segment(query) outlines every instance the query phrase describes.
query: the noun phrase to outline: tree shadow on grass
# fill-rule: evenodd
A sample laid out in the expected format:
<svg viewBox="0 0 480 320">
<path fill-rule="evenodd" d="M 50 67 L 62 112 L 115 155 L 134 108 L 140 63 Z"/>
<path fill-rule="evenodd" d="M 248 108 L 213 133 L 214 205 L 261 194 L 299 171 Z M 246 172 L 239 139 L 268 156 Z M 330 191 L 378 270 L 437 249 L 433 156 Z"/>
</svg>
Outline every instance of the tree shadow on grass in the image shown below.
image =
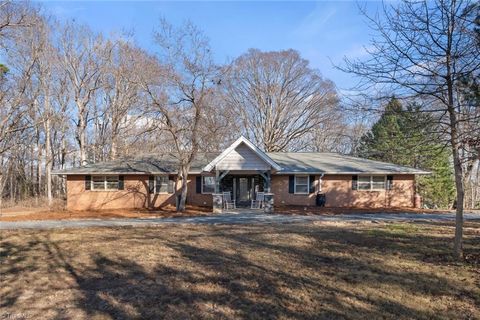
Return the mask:
<svg viewBox="0 0 480 320">
<path fill-rule="evenodd" d="M 1 257 L 9 260 L 0 270 L 8 277 L 0 281 L 12 290 L 2 291 L 2 306 L 9 310 L 21 308 L 19 297 L 29 284 L 24 282 L 25 277 L 34 285 L 39 273 L 48 273 L 51 279 L 68 280 L 76 291 L 67 310 L 57 303 L 50 306 L 51 318 L 60 318 L 73 318 L 154 319 L 203 319 L 220 318 L 230 319 L 247 318 L 254 319 L 383 318 L 435 318 L 439 315 L 402 301 L 382 291 L 398 288 L 413 295 L 425 295 L 433 298 L 447 296 L 467 299 L 478 305 L 480 300 L 458 283 L 440 275 L 399 268 L 389 268 L 380 261 L 368 257 L 368 250 L 377 255 L 384 253 L 386 258 L 396 252 L 409 259 L 420 261 L 424 252 L 446 244 L 443 238 L 403 234 L 393 236 L 389 233 L 372 235 L 367 232 L 345 228 L 319 228 L 313 225 L 263 226 L 208 227 L 204 232 L 195 231 L 195 227 L 185 227 L 182 235 L 173 235 L 156 228 L 121 229 L 99 233 L 97 241 L 104 241 L 112 250 L 90 250 L 88 263 L 74 260 L 76 242 L 70 243 L 65 240 L 52 240 L 48 231 L 29 235 L 29 240 L 22 245 L 18 238 L 3 240 Z M 125 238 L 132 243 L 152 243 L 161 251 L 171 252 L 171 256 L 154 252 L 144 252 L 155 257 L 154 262 L 147 263 L 141 259 L 142 255 L 132 255 L 122 251 Z M 44 293 L 59 289 L 53 280 L 42 287 L 36 287 L 38 300 Z M 43 317 L 45 309 L 29 309 L 30 315 Z M 458 316 L 458 310 L 453 309 L 445 318 Z M 420 252 L 410 253 L 419 242 L 422 248 Z M 288 239 L 305 239 L 301 246 Z M 366 288 L 371 292 L 363 292 L 360 288 Z"/>
</svg>

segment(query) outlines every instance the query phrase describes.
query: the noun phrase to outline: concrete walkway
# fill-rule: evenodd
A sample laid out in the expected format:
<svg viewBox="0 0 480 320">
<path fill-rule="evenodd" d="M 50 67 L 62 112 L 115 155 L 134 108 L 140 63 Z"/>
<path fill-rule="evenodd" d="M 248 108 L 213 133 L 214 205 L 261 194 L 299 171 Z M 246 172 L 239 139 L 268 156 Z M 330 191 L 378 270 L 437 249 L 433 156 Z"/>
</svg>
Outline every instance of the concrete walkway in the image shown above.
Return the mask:
<svg viewBox="0 0 480 320">
<path fill-rule="evenodd" d="M 73 220 L 54 220 L 32 221 L 10 222 L 0 222 L 0 230 L 15 229 L 40 229 L 63 228 L 84 228 L 93 227 L 150 226 L 172 223 L 179 224 L 246 224 L 265 223 L 269 224 L 282 223 L 295 223 L 319 221 L 407 221 L 421 220 L 442 221 L 454 221 L 456 215 L 452 214 L 429 214 L 407 213 L 384 214 L 380 213 L 368 214 L 322 215 L 311 216 L 251 213 L 244 212 L 235 214 L 221 214 L 201 217 L 153 218 L 121 219 L 95 219 Z M 463 215 L 465 220 L 476 220 L 480 221 L 480 214 L 467 213 Z"/>
</svg>

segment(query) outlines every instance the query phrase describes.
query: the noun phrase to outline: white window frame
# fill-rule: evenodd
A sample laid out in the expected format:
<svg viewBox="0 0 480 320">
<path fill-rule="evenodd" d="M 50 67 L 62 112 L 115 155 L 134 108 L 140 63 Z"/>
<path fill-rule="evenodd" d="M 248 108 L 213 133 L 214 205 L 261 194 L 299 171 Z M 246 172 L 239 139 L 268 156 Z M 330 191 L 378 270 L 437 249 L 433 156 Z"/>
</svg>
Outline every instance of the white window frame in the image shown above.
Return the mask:
<svg viewBox="0 0 480 320">
<path fill-rule="evenodd" d="M 109 192 L 112 191 L 116 191 L 120 190 L 118 188 L 119 176 L 117 175 L 93 175 L 92 174 L 90 184 L 91 182 L 91 190 L 94 191 L 105 191 Z M 117 187 L 115 188 L 107 188 L 107 177 L 116 177 L 117 183 Z M 95 188 L 94 178 L 99 178 L 100 176 L 103 180 L 103 188 L 99 189 L 100 188 Z"/>
<path fill-rule="evenodd" d="M 294 194 L 304 195 L 308 195 L 309 194 L 310 186 L 310 179 L 309 175 L 295 175 L 294 178 Z M 297 177 L 306 177 L 307 179 L 307 185 L 306 183 L 307 188 L 306 192 L 297 192 Z M 299 184 L 303 186 L 306 184 Z"/>
<path fill-rule="evenodd" d="M 202 175 L 201 178 L 201 193 L 204 194 L 211 194 L 215 193 L 215 187 L 216 183 L 215 178 L 216 180 L 215 176 Z M 204 179 L 206 178 L 212 178 L 214 182 L 213 185 L 214 187 L 212 192 L 204 192 Z"/>
<path fill-rule="evenodd" d="M 157 194 L 168 194 L 169 184 L 169 176 L 167 175 L 155 175 L 154 178 L 154 193 Z M 167 191 L 165 192 L 157 192 L 157 177 L 160 177 L 167 178 L 167 184 L 166 182 Z M 162 185 L 164 185 L 163 182 Z"/>
<path fill-rule="evenodd" d="M 357 185 L 357 190 L 360 191 L 367 191 L 365 192 L 374 191 L 383 191 L 387 189 L 387 176 L 385 175 L 360 175 L 358 176 Z M 384 179 L 384 181 L 383 188 L 373 188 L 373 177 L 383 177 Z M 362 183 L 366 184 L 366 182 L 362 182 L 360 181 L 360 177 L 369 177 L 369 183 L 368 181 L 369 187 L 369 189 L 360 189 L 360 184 Z"/>
</svg>

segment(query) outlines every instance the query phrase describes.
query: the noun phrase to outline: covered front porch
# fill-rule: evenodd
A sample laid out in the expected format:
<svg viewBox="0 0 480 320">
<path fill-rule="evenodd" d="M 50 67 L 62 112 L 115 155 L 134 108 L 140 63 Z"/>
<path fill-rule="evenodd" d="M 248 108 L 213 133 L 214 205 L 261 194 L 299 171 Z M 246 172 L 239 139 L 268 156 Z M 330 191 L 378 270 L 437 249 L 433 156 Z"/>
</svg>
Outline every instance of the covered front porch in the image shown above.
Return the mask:
<svg viewBox="0 0 480 320">
<path fill-rule="evenodd" d="M 250 208 L 253 200 L 257 199 L 258 192 L 269 193 L 271 192 L 271 175 L 269 171 L 261 171 L 257 172 L 241 171 L 238 172 L 222 171 L 217 170 L 215 178 L 216 183 L 215 188 L 215 194 L 222 194 L 229 191 L 238 208 Z"/>
<path fill-rule="evenodd" d="M 245 138 L 241 137 L 222 153 L 203 168 L 203 173 L 215 174 L 215 188 L 213 196 L 213 212 L 222 212 L 226 202 L 224 193 L 229 191 L 232 202 L 235 202 L 235 206 L 240 208 L 242 207 L 246 208 L 251 207 L 252 201 L 257 199 L 258 192 L 264 192 L 263 209 L 267 212 L 273 212 L 273 195 L 271 192 L 271 174 L 281 169 L 279 165 L 273 161 L 270 157 Z"/>
</svg>

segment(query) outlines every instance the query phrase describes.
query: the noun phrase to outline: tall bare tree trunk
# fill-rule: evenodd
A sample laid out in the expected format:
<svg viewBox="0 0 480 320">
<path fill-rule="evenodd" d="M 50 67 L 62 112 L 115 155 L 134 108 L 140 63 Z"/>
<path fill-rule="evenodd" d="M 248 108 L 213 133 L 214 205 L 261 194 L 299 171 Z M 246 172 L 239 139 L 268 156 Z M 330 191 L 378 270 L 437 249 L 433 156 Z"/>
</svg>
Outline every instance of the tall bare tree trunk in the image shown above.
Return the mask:
<svg viewBox="0 0 480 320">
<path fill-rule="evenodd" d="M 117 156 L 117 148 L 116 137 L 112 137 L 111 145 L 110 156 L 111 160 L 115 160 Z"/>
<path fill-rule="evenodd" d="M 79 113 L 78 121 L 77 126 L 77 141 L 79 145 L 80 161 L 80 163 L 82 166 L 87 164 L 86 147 L 86 122 L 84 112 L 84 107 L 79 107 L 80 112 Z"/>
<path fill-rule="evenodd" d="M 189 164 L 188 166 L 183 166 L 180 170 L 181 188 L 180 193 L 181 191 L 180 202 L 178 205 L 178 211 L 183 212 L 186 210 L 186 203 L 188 188 L 188 173 L 190 168 Z"/>
<path fill-rule="evenodd" d="M 10 174 L 10 178 L 9 180 L 10 184 L 9 189 L 10 187 L 10 200 L 12 204 L 15 203 L 16 195 L 13 178 L 14 175 L 12 174 Z"/>
<path fill-rule="evenodd" d="M 4 177 L 3 172 L 0 172 L 0 215 L 1 217 L 1 212 L 3 204 L 3 197 Z"/>
<path fill-rule="evenodd" d="M 36 192 L 35 189 L 34 183 L 35 179 L 35 175 L 34 160 L 33 162 L 34 156 L 34 145 L 32 142 L 30 145 L 30 196 L 34 197 Z"/>
<path fill-rule="evenodd" d="M 52 194 L 52 167 L 53 157 L 51 147 L 51 110 L 50 100 L 49 83 L 46 83 L 44 89 L 44 108 L 43 113 L 44 119 L 45 141 L 45 181 L 47 201 L 49 206 L 51 206 L 53 201 Z"/>
<path fill-rule="evenodd" d="M 62 170 L 65 169 L 66 158 L 67 154 L 67 147 L 66 143 L 65 134 L 62 134 L 62 142 L 61 153 L 60 157 L 61 157 L 60 161 L 60 165 Z M 66 193 L 66 184 L 65 179 L 61 179 L 61 187 L 62 195 L 65 195 Z"/>
<path fill-rule="evenodd" d="M 447 91 L 448 99 L 447 110 L 449 115 L 450 127 L 450 142 L 454 164 L 454 170 L 456 190 L 456 218 L 454 246 L 454 255 L 459 260 L 463 258 L 463 222 L 464 200 L 464 196 L 463 169 L 460 157 L 458 122 L 457 115 L 454 104 L 454 93 L 452 77 L 450 72 L 451 64 L 449 52 L 447 52 L 446 60 L 447 74 L 446 80 L 447 84 Z"/>
<path fill-rule="evenodd" d="M 42 146 L 40 142 L 40 133 L 38 129 L 39 128 L 36 129 L 37 135 L 37 161 L 36 165 L 37 179 L 37 184 L 36 188 L 37 188 L 36 200 L 38 201 L 38 199 L 41 195 L 42 191 L 41 184 L 42 186 L 42 168 L 41 164 L 42 156 Z"/>
<path fill-rule="evenodd" d="M 50 116 L 48 115 L 46 120 L 45 123 L 45 156 L 46 164 L 45 162 L 46 168 L 45 172 L 46 176 L 46 193 L 48 201 L 48 205 L 51 206 L 53 201 L 52 192 L 52 174 L 51 176 L 52 168 L 52 161 L 50 135 L 51 125 L 50 121 Z"/>
</svg>

